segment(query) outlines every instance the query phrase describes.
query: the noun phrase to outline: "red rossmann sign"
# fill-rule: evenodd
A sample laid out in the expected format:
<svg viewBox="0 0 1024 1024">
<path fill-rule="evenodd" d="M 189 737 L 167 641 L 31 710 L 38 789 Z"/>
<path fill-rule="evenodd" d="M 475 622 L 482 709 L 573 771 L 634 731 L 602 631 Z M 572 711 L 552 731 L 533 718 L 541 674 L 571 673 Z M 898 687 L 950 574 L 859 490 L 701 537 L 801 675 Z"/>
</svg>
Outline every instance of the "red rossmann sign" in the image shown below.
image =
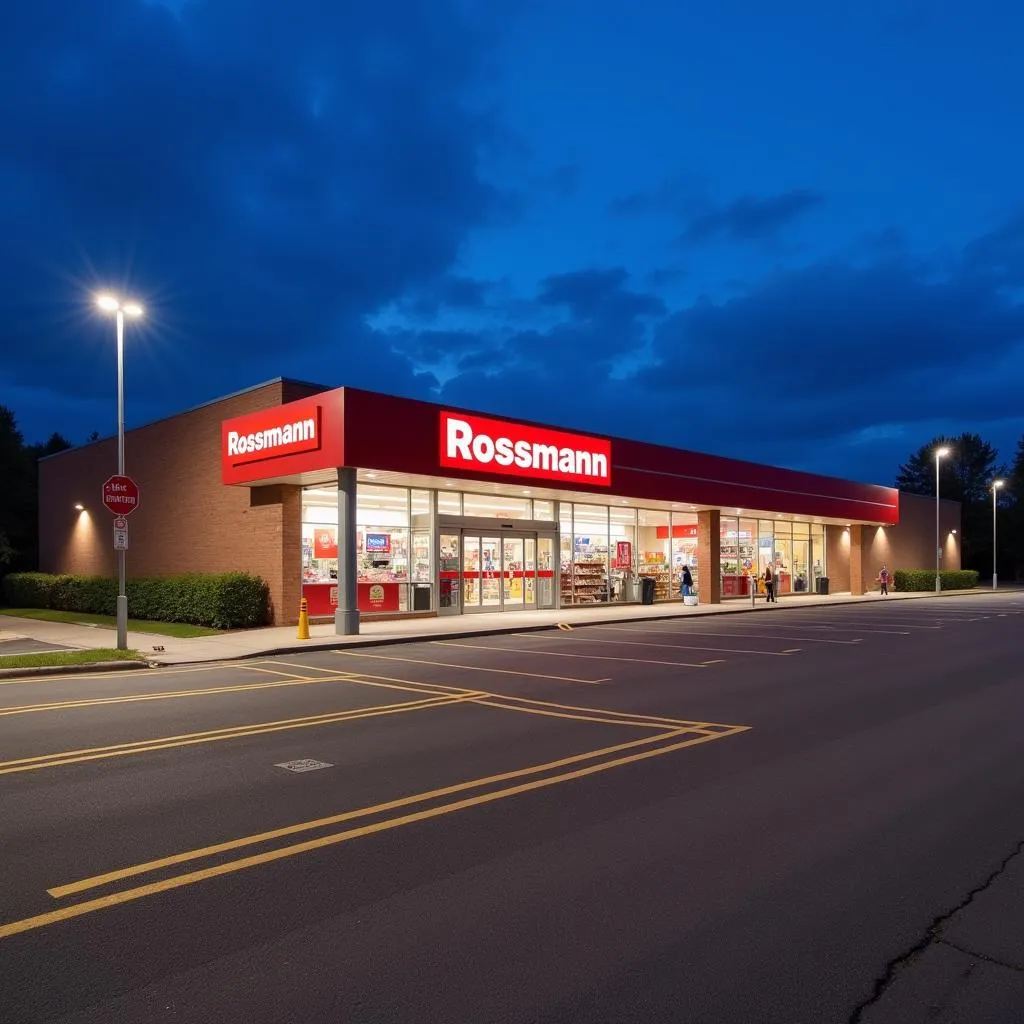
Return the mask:
<svg viewBox="0 0 1024 1024">
<path fill-rule="evenodd" d="M 322 411 L 319 405 L 304 403 L 304 408 L 297 410 L 288 405 L 277 407 L 225 422 L 222 429 L 222 459 L 229 464 L 235 466 L 318 450 L 322 444 Z"/>
<path fill-rule="evenodd" d="M 611 444 L 609 440 L 546 428 L 503 421 L 469 414 L 440 411 L 440 465 L 444 467 L 505 476 L 526 477 L 569 483 L 578 483 L 611 487 Z"/>
</svg>

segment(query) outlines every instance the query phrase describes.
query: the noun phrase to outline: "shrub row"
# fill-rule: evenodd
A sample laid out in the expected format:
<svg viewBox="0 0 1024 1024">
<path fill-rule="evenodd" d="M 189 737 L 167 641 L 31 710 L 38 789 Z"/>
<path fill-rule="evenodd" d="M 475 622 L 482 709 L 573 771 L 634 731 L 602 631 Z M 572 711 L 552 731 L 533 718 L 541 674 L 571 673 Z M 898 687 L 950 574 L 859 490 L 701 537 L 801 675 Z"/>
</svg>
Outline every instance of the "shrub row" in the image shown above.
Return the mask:
<svg viewBox="0 0 1024 1024">
<path fill-rule="evenodd" d="M 218 574 L 187 574 L 164 577 L 131 579 L 126 583 L 129 617 L 151 621 L 178 622 L 224 629 L 253 627 L 266 624 L 269 617 L 269 589 L 261 577 L 241 572 Z M 14 573 L 3 578 L 2 585 L 3 602 L 8 607 L 43 608 L 114 616 L 116 609 L 117 582 L 111 577 Z"/>
<path fill-rule="evenodd" d="M 935 591 L 935 569 L 914 569 L 912 570 L 896 570 L 893 574 L 894 589 L 897 591 L 918 592 Z M 975 570 L 944 570 L 939 573 L 941 590 L 958 590 L 971 589 L 977 586 L 979 573 Z"/>
</svg>

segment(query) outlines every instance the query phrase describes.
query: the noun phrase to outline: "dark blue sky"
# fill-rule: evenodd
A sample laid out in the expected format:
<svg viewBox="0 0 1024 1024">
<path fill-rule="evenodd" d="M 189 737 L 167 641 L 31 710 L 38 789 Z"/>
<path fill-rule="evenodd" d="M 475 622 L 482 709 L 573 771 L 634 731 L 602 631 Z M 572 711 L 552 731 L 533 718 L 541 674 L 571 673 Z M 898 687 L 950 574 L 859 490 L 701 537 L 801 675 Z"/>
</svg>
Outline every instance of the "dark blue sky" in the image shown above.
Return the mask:
<svg viewBox="0 0 1024 1024">
<path fill-rule="evenodd" d="M 336 0 L 31 0 L 6 10 L 0 42 L 0 338 L 0 402 L 12 406 L 29 441 L 59 430 L 75 441 L 114 430 L 114 330 L 89 304 L 95 288 L 122 289 L 148 306 L 147 323 L 127 336 L 127 420 L 134 425 L 277 375 L 352 385 L 887 483 L 910 452 L 938 432 L 978 431 L 1009 455 L 1024 430 L 1024 134 L 1020 131 L 1024 6 L 1011 0 L 946 3 L 876 0 L 857 4 L 536 0 L 510 4 L 399 0 L 377 5 Z"/>
</svg>

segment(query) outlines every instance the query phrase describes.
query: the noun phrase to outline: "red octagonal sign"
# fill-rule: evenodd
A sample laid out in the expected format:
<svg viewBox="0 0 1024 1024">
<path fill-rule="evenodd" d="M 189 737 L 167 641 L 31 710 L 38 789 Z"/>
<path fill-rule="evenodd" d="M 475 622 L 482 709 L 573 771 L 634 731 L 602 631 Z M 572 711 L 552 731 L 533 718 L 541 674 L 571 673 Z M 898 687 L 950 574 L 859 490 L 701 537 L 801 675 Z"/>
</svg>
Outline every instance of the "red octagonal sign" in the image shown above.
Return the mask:
<svg viewBox="0 0 1024 1024">
<path fill-rule="evenodd" d="M 126 476 L 113 475 L 104 483 L 102 491 L 102 499 L 105 506 L 116 516 L 127 516 L 138 508 L 140 497 L 139 489 L 135 481 Z"/>
</svg>

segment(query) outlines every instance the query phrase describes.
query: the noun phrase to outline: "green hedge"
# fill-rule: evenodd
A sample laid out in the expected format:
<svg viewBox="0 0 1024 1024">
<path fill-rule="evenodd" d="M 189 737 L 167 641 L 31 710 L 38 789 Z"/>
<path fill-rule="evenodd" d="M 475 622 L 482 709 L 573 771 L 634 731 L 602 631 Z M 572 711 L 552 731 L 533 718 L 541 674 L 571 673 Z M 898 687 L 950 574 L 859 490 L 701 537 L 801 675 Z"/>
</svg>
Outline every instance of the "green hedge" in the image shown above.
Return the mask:
<svg viewBox="0 0 1024 1024">
<path fill-rule="evenodd" d="M 130 618 L 167 622 L 178 622 L 224 629 L 253 627 L 265 624 L 269 618 L 269 589 L 261 577 L 241 572 L 217 574 L 186 574 L 166 577 L 131 579 L 126 586 Z M 16 573 L 5 577 L 2 582 L 3 603 L 9 607 L 41 608 L 109 615 L 116 614 L 117 581 L 110 577 Z"/>
<path fill-rule="evenodd" d="M 897 570 L 893 573 L 894 591 L 919 592 L 935 591 L 935 569 L 914 569 L 912 570 Z M 963 590 L 975 588 L 978 583 L 978 572 L 974 570 L 944 570 L 939 573 L 941 590 Z"/>
</svg>

